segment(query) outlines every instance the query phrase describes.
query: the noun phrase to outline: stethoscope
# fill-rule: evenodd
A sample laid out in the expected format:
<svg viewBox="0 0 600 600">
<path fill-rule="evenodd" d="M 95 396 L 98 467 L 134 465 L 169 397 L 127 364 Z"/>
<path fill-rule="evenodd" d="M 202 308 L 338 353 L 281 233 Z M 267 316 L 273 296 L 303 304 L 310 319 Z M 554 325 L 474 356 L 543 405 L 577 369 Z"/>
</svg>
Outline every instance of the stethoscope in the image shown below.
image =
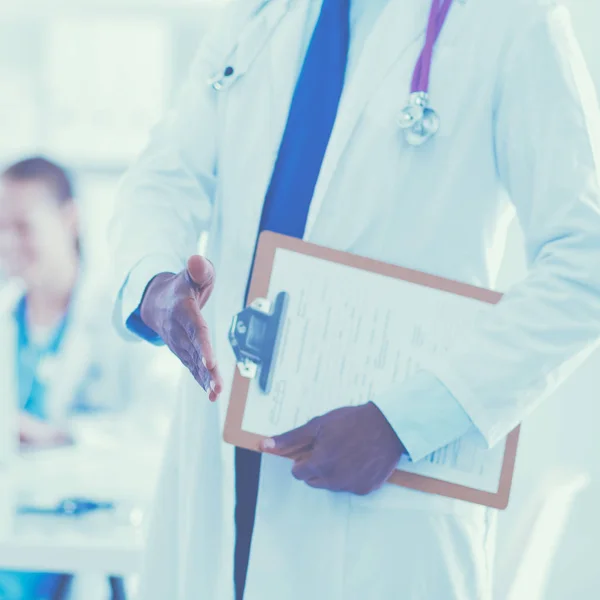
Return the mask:
<svg viewBox="0 0 600 600">
<path fill-rule="evenodd" d="M 412 146 L 419 146 L 423 144 L 437 133 L 440 127 L 440 118 L 436 111 L 429 104 L 429 80 L 434 48 L 448 15 L 453 0 L 433 0 L 430 10 L 425 43 L 414 69 L 408 105 L 401 111 L 398 121 L 398 125 L 404 133 L 407 143 Z"/>
<path fill-rule="evenodd" d="M 432 0 L 427 26 L 425 42 L 414 69 L 410 88 L 409 103 L 401 112 L 397 121 L 407 143 L 411 146 L 420 146 L 436 135 L 441 125 L 439 114 L 430 106 L 429 89 L 429 82 L 434 48 L 448 16 L 453 0 Z M 271 29 L 269 35 L 256 46 L 254 53 L 246 57 L 245 64 L 233 65 L 232 59 L 240 45 L 239 41 L 230 53 L 226 62 L 226 66 L 208 80 L 208 84 L 216 91 L 224 91 L 228 89 L 242 77 L 269 41 L 277 26 L 285 15 L 285 11 Z M 256 17 L 273 0 L 264 0 L 253 13 L 251 17 Z M 294 0 L 287 0 L 289 9 Z"/>
</svg>

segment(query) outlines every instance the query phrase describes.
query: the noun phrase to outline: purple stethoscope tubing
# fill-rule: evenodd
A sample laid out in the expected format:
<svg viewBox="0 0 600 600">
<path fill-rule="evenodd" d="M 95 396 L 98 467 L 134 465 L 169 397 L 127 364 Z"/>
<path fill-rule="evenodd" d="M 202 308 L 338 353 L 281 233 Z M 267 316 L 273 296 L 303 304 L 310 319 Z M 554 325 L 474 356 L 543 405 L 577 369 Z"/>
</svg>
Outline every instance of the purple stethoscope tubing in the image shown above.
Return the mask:
<svg viewBox="0 0 600 600">
<path fill-rule="evenodd" d="M 427 93 L 429 88 L 429 79 L 432 61 L 434 47 L 449 13 L 453 0 L 432 0 L 427 29 L 425 43 L 414 70 L 411 86 L 411 93 L 420 92 Z"/>
</svg>

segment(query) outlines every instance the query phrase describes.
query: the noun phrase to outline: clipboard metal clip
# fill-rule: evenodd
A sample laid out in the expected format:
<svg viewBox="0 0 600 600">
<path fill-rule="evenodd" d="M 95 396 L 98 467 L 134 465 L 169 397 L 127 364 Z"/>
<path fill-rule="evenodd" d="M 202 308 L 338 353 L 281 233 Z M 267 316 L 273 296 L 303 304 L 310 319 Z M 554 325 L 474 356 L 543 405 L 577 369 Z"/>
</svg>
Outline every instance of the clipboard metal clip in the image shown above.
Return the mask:
<svg viewBox="0 0 600 600">
<path fill-rule="evenodd" d="M 236 358 L 238 369 L 242 376 L 249 379 L 258 379 L 259 388 L 267 395 L 270 391 L 274 368 L 288 305 L 289 297 L 288 292 L 280 292 L 273 303 L 263 298 L 257 298 L 247 307 L 233 317 L 228 337 Z"/>
</svg>

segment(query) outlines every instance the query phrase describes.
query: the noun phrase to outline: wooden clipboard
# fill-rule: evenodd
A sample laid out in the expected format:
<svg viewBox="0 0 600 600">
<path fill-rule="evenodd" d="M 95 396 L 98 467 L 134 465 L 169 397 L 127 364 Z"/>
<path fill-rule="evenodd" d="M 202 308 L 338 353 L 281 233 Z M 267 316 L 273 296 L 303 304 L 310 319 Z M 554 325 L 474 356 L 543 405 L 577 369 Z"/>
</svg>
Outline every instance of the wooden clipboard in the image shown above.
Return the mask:
<svg viewBox="0 0 600 600">
<path fill-rule="evenodd" d="M 248 298 L 250 307 L 253 303 L 262 311 L 261 303 L 268 295 L 271 276 L 277 250 L 281 249 L 397 279 L 410 283 L 473 299 L 490 304 L 495 304 L 503 297 L 500 293 L 459 282 L 317 245 L 271 232 L 263 232 L 259 238 Z M 506 438 L 503 460 L 497 490 L 493 492 L 481 490 L 402 470 L 396 470 L 389 479 L 389 483 L 424 492 L 457 499 L 502 510 L 508 506 L 514 470 L 520 428 L 518 427 Z M 255 371 L 247 372 L 239 362 L 233 380 L 223 437 L 226 442 L 239 447 L 259 451 L 259 444 L 266 437 L 244 430 L 242 425 L 250 386 L 259 384 L 254 382 Z M 245 333 L 248 328 L 241 320 L 242 311 L 233 321 L 230 333 L 230 341 L 239 354 L 239 339 L 235 340 L 237 329 Z M 275 334 L 271 338 L 273 361 L 269 360 L 269 368 L 276 368 L 277 340 Z M 268 377 L 264 375 L 261 386 L 269 386 Z"/>
</svg>

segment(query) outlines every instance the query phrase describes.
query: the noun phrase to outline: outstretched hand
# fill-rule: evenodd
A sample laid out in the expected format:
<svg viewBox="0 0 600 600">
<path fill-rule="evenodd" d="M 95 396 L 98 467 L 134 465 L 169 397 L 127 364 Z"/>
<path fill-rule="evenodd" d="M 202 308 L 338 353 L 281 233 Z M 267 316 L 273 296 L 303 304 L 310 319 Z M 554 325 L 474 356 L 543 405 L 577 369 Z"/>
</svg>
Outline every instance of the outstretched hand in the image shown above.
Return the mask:
<svg viewBox="0 0 600 600">
<path fill-rule="evenodd" d="M 215 274 L 213 264 L 203 257 L 195 255 L 190 258 L 186 269 L 177 274 L 162 273 L 153 278 L 146 290 L 141 307 L 141 317 L 145 324 L 158 334 L 164 342 L 189 370 L 204 390 L 209 392 L 209 399 L 215 402 L 222 390 L 222 379 L 219 372 L 210 339 L 210 332 L 201 311 L 210 297 L 214 286 Z"/>
</svg>

